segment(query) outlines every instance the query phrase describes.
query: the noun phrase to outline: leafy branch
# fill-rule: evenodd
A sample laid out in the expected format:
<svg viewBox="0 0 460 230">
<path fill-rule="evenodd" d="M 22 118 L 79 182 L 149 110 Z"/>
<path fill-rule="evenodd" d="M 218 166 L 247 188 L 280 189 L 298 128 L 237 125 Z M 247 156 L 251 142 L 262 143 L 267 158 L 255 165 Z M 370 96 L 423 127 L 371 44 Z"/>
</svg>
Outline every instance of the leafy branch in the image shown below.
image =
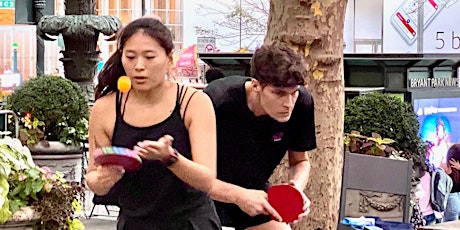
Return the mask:
<svg viewBox="0 0 460 230">
<path fill-rule="evenodd" d="M 212 15 L 214 19 L 213 21 L 213 26 L 210 28 L 203 26 L 195 26 L 196 33 L 201 36 L 212 36 L 221 39 L 221 43 L 224 45 L 233 45 L 238 42 L 241 37 L 242 46 L 254 48 L 258 46 L 262 41 L 266 33 L 269 10 L 269 0 L 241 0 L 241 6 L 239 0 L 233 0 L 230 4 L 228 1 L 216 0 L 214 6 L 211 6 L 201 3 L 198 8 L 197 14 L 201 16 L 207 16 Z"/>
</svg>

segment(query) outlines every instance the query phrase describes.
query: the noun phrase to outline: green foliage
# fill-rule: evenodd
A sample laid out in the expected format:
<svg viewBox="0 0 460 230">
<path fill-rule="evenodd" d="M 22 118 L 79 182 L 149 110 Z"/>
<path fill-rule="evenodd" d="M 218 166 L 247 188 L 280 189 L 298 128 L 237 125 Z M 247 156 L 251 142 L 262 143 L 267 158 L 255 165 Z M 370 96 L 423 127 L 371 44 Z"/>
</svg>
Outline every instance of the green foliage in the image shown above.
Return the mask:
<svg viewBox="0 0 460 230">
<path fill-rule="evenodd" d="M 350 134 L 346 133 L 344 138 L 345 150 L 350 152 L 364 154 L 388 157 L 392 154 L 395 154 L 396 150 L 389 145 L 395 142 L 395 141 L 389 138 L 382 138 L 378 133 L 372 133 L 372 137 L 368 137 L 366 136 L 360 135 L 360 133 L 356 131 L 352 131 Z"/>
<path fill-rule="evenodd" d="M 37 143 L 44 138 L 44 131 L 43 133 L 45 123 L 43 121 L 39 121 L 36 117 L 32 118 L 30 113 L 27 113 L 25 117 L 21 120 L 24 125 L 23 124 L 23 128 L 20 129 L 20 135 L 21 133 L 20 139 L 24 141 L 24 143 L 28 145 L 32 145 Z"/>
<path fill-rule="evenodd" d="M 40 211 L 43 229 L 83 229 L 82 224 L 78 219 L 74 219 L 74 213 L 79 211 L 80 206 L 77 200 L 83 196 L 81 188 L 77 182 L 66 182 L 61 173 L 57 173 L 52 172 L 46 167 L 40 168 L 33 163 L 31 154 L 27 147 L 22 146 L 21 142 L 17 139 L 13 139 L 9 137 L 0 138 L 0 163 L 1 167 L 8 166 L 8 170 L 0 170 L 0 224 L 8 221 L 11 215 L 23 207 L 30 206 L 35 207 L 35 210 Z"/>
<path fill-rule="evenodd" d="M 9 209 L 9 202 L 7 198 L 8 193 L 9 189 L 9 185 L 7 179 L 2 175 L 0 175 L 0 223 L 3 223 L 7 221 L 8 219 L 12 214 L 12 213 Z"/>
<path fill-rule="evenodd" d="M 382 136 L 391 138 L 395 141 L 394 145 L 397 150 L 402 151 L 406 158 L 414 158 L 414 154 L 418 156 L 426 154 L 426 148 L 418 134 L 419 126 L 416 115 L 413 110 L 412 105 L 388 94 L 376 93 L 370 93 L 361 95 L 347 101 L 345 108 L 344 131 L 346 133 L 356 131 L 365 136 L 370 136 L 375 132 Z"/>
<path fill-rule="evenodd" d="M 21 119 L 21 133 L 24 134 L 28 144 L 33 144 L 43 139 L 50 141 L 60 141 L 66 144 L 76 144 L 87 139 L 88 103 L 79 86 L 71 81 L 67 79 L 57 76 L 44 75 L 29 80 L 23 84 L 20 88 L 16 89 L 8 99 L 7 108 L 16 112 Z M 30 119 L 27 122 L 26 118 Z"/>
</svg>

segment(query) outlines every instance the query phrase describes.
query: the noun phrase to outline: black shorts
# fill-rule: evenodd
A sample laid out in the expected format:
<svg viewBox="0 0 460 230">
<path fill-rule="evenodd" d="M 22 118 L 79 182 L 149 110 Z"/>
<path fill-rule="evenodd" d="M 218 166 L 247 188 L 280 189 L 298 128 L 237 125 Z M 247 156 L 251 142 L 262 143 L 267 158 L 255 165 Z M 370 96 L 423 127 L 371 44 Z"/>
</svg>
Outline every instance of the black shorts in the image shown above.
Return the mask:
<svg viewBox="0 0 460 230">
<path fill-rule="evenodd" d="M 119 218 L 118 216 L 117 230 L 188 230 L 221 230 L 222 228 L 218 217 L 216 214 L 214 206 L 211 200 L 207 201 L 201 207 L 197 207 L 191 211 L 185 211 L 179 215 L 161 218 L 154 218 L 154 216 L 138 217 L 132 217 L 130 218 L 125 215 L 122 209 L 120 211 Z"/>
<path fill-rule="evenodd" d="M 219 202 L 215 201 L 216 210 L 221 222 L 222 226 L 235 228 L 235 230 L 241 230 L 250 227 L 255 226 L 269 222 L 272 219 L 266 215 L 259 215 L 252 217 L 241 210 L 237 205 L 233 204 Z"/>
</svg>

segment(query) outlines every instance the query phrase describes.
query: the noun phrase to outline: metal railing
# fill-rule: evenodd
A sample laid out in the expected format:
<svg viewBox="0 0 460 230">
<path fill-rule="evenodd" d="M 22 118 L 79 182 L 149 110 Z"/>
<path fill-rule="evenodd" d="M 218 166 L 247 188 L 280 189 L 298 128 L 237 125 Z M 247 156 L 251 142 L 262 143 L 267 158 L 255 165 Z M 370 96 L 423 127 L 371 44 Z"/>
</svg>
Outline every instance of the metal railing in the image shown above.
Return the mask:
<svg viewBox="0 0 460 230">
<path fill-rule="evenodd" d="M 4 118 L 4 131 L 8 131 L 9 118 L 8 115 L 12 115 L 14 120 L 14 125 L 15 131 L 14 129 L 15 137 L 16 138 L 20 137 L 19 136 L 19 121 L 18 117 L 14 111 L 10 110 L 0 110 L 0 115 L 5 115 Z"/>
</svg>

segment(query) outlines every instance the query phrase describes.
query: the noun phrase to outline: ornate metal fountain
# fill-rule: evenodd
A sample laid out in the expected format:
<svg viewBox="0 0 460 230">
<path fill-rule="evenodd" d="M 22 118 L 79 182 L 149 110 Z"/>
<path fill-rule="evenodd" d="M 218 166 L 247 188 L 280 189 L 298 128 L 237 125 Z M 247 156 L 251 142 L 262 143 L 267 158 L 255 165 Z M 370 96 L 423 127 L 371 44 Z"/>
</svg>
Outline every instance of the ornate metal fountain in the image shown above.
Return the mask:
<svg viewBox="0 0 460 230">
<path fill-rule="evenodd" d="M 65 77 L 79 84 L 85 94 L 90 102 L 94 101 L 94 79 L 97 68 L 97 63 L 101 60 L 99 56 L 100 51 L 97 50 L 97 44 L 100 32 L 107 36 L 112 36 L 121 28 L 122 24 L 118 17 L 106 15 L 102 16 L 96 15 L 96 0 L 69 0 L 65 2 L 65 15 L 48 15 L 42 16 L 38 22 L 37 29 L 40 36 L 46 40 L 57 40 L 47 35 L 57 36 L 61 33 L 63 37 L 65 50 L 61 51 L 64 57 L 60 59 L 64 64 Z"/>
</svg>

